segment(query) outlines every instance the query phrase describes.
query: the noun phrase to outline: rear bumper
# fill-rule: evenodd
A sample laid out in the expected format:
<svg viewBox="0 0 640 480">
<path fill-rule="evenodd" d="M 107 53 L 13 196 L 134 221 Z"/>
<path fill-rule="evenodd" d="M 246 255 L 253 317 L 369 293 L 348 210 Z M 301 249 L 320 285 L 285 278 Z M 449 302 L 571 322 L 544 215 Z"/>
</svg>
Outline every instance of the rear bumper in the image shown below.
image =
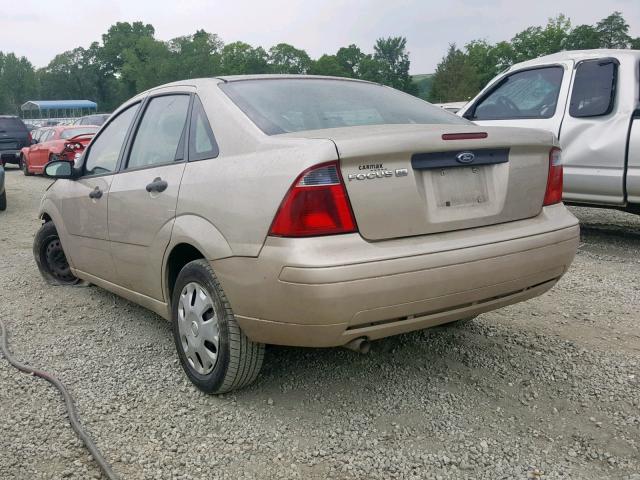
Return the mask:
<svg viewBox="0 0 640 480">
<path fill-rule="evenodd" d="M 578 221 L 561 205 L 544 208 L 540 215 L 531 219 L 486 227 L 382 242 L 366 242 L 358 234 L 308 239 L 286 239 L 269 237 L 258 258 L 234 257 L 212 262 L 214 268 L 244 332 L 254 341 L 276 344 L 320 347 L 342 345 L 358 337 L 374 339 L 428 327 L 471 316 L 534 297 L 550 289 L 565 272 L 573 260 L 579 239 Z"/>
</svg>

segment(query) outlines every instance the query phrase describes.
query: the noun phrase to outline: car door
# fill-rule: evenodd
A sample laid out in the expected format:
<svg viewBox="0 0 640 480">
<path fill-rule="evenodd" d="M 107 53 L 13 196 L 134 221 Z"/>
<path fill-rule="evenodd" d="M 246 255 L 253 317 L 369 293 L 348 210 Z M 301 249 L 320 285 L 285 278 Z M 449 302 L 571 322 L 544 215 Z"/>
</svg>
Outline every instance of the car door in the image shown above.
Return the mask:
<svg viewBox="0 0 640 480">
<path fill-rule="evenodd" d="M 564 110 L 571 82 L 573 60 L 523 69 L 506 73 L 460 111 L 460 115 L 481 125 L 527 127 L 545 129 L 558 135 L 564 114 Z"/>
<path fill-rule="evenodd" d="M 188 130 L 187 120 L 192 96 L 188 93 L 172 93 L 150 97 L 147 101 L 124 158 L 122 171 L 115 177 L 110 188 L 108 213 L 110 244 L 120 285 L 140 294 L 162 301 L 164 296 L 162 290 L 162 259 L 170 238 L 176 210 L 177 200 L 186 159 L 186 141 Z"/>
<path fill-rule="evenodd" d="M 29 161 L 30 166 L 37 172 L 42 172 L 44 165 L 47 162 L 44 158 L 44 152 L 48 151 L 46 145 L 49 140 L 55 136 L 55 129 L 51 129 L 44 134 L 38 144 L 34 145 L 34 149 L 30 152 Z"/>
<path fill-rule="evenodd" d="M 109 243 L 108 228 L 108 195 L 128 134 L 141 104 L 137 103 L 120 112 L 93 140 L 83 158 L 82 176 L 76 180 L 69 182 L 69 187 L 65 189 L 65 196 L 62 200 L 62 214 L 65 227 L 69 235 L 70 248 L 65 248 L 76 269 L 95 277 L 111 282 L 117 281 Z"/>
<path fill-rule="evenodd" d="M 624 205 L 625 161 L 631 111 L 619 113 L 617 105 L 634 105 L 635 85 L 620 89 L 618 70 L 622 67 L 616 58 L 601 58 L 582 61 L 576 64 L 573 84 L 560 135 L 560 142 L 563 149 L 564 180 L 563 197 L 564 201 L 618 205 Z"/>
</svg>

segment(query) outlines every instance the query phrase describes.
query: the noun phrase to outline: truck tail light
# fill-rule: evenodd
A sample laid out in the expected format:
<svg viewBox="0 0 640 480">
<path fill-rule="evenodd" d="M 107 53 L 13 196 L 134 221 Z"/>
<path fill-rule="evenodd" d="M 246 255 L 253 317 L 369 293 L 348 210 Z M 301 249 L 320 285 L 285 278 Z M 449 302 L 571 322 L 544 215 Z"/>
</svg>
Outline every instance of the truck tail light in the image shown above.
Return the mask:
<svg viewBox="0 0 640 480">
<path fill-rule="evenodd" d="M 357 228 L 344 183 L 336 160 L 314 166 L 302 172 L 293 184 L 285 196 L 275 216 L 270 229 L 270 235 L 285 237 L 304 237 L 339 234 L 356 232 Z"/>
<path fill-rule="evenodd" d="M 549 167 L 547 185 L 543 205 L 545 206 L 559 203 L 562 201 L 563 179 L 563 168 L 561 162 L 561 149 L 557 147 L 553 147 L 549 153 Z"/>
</svg>

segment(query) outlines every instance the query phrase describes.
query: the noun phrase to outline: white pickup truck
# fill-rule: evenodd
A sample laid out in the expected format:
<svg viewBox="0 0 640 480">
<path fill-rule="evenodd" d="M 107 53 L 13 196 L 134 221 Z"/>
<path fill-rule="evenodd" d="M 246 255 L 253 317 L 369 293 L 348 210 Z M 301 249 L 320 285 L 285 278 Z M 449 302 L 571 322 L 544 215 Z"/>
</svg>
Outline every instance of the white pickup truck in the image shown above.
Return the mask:
<svg viewBox="0 0 640 480">
<path fill-rule="evenodd" d="M 472 100 L 456 113 L 480 125 L 535 127 L 551 131 L 558 137 L 563 150 L 564 180 L 563 200 L 570 204 L 613 207 L 640 214 L 640 50 L 587 50 L 583 51 L 566 51 L 517 64 L 496 77 Z"/>
</svg>

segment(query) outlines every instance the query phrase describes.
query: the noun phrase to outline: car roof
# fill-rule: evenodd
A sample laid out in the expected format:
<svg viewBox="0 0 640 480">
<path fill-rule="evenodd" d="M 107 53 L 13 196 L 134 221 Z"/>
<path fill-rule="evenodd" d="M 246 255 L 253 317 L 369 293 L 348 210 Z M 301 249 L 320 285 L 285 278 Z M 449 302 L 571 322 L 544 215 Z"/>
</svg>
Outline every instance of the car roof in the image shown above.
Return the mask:
<svg viewBox="0 0 640 480">
<path fill-rule="evenodd" d="M 353 78 L 329 76 L 309 75 L 279 74 L 252 74 L 250 75 L 236 75 L 198 78 L 177 81 L 157 86 L 150 89 L 135 96 L 134 98 L 138 98 L 152 92 L 172 87 L 194 87 L 198 88 L 210 85 L 212 82 L 217 84 L 235 82 L 249 80 L 263 80 L 286 79 L 310 79 L 333 80 L 362 83 L 378 85 L 377 83 Z"/>
<path fill-rule="evenodd" d="M 584 60 L 607 57 L 631 57 L 640 61 L 640 50 L 616 49 L 593 49 L 591 50 L 583 50 L 563 51 L 540 57 L 513 65 L 509 69 L 509 71 L 546 64 L 571 60 L 576 62 Z"/>
</svg>

